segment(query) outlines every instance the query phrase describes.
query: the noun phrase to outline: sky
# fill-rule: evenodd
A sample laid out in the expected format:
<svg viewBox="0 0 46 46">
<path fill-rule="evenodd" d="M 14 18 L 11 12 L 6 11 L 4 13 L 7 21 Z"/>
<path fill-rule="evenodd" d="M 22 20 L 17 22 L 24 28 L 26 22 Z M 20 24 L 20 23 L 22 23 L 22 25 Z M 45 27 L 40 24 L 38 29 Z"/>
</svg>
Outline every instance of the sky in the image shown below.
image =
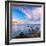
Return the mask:
<svg viewBox="0 0 46 46">
<path fill-rule="evenodd" d="M 12 21 L 17 21 L 26 22 L 30 22 L 40 24 L 40 19 L 42 12 L 42 7 L 38 7 L 30 6 L 13 6 L 11 7 L 12 15 Z"/>
</svg>

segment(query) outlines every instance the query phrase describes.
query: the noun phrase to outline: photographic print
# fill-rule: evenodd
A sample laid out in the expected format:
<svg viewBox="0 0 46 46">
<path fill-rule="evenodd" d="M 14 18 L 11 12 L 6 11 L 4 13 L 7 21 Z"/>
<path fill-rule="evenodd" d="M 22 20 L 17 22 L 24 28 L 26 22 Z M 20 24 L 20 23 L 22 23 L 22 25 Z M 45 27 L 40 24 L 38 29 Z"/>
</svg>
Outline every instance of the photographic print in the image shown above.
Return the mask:
<svg viewBox="0 0 46 46">
<path fill-rule="evenodd" d="M 28 6 L 23 6 L 19 5 L 21 6 L 11 6 L 12 16 L 12 38 L 29 38 L 33 37 L 31 38 L 40 37 L 40 31 L 41 33 L 40 26 L 41 28 L 40 24 L 41 25 L 40 23 L 41 19 L 40 19 L 42 15 L 41 16 L 42 12 L 42 7 L 35 6 L 31 5 L 31 6 L 26 5 Z"/>
<path fill-rule="evenodd" d="M 43 24 L 44 19 L 43 15 L 44 17 L 44 4 L 43 6 L 44 2 L 43 4 L 39 3 L 41 4 L 37 3 L 36 4 L 34 3 L 28 3 L 24 2 L 26 3 L 21 2 L 19 3 L 15 2 L 17 3 L 13 2 L 9 2 L 8 7 L 9 5 L 9 43 L 14 43 L 15 42 L 16 43 L 21 42 L 19 43 L 23 42 L 21 43 L 26 42 L 24 43 L 29 42 L 35 42 L 33 41 L 38 42 L 36 41 L 40 42 L 38 41 L 43 41 L 44 33 L 44 24 L 43 26 L 44 22 Z"/>
</svg>

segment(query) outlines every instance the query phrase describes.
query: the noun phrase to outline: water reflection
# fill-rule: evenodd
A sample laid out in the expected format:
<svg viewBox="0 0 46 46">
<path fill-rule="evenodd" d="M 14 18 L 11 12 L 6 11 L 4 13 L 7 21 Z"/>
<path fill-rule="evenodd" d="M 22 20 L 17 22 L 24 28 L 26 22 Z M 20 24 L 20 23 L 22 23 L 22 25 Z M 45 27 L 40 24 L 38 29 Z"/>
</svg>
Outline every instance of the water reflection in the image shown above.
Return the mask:
<svg viewBox="0 0 46 46">
<path fill-rule="evenodd" d="M 37 33 L 35 32 L 40 33 L 40 24 L 18 24 L 16 25 L 12 25 L 12 38 L 16 38 L 17 37 L 18 39 L 21 35 L 21 38 L 26 37 L 31 37 L 33 33 Z"/>
</svg>

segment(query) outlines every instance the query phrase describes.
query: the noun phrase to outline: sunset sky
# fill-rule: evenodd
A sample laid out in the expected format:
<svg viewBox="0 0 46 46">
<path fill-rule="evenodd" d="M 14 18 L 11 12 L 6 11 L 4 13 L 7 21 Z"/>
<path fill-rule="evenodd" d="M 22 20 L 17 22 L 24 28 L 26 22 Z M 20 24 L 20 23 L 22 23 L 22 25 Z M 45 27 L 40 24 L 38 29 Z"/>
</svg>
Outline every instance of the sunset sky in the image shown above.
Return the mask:
<svg viewBox="0 0 46 46">
<path fill-rule="evenodd" d="M 38 7 L 30 6 L 13 6 L 11 7 L 12 11 L 12 21 L 16 21 L 27 22 L 35 23 L 36 25 L 36 23 L 39 24 L 40 24 L 40 17 L 42 14 L 42 7 Z"/>
</svg>

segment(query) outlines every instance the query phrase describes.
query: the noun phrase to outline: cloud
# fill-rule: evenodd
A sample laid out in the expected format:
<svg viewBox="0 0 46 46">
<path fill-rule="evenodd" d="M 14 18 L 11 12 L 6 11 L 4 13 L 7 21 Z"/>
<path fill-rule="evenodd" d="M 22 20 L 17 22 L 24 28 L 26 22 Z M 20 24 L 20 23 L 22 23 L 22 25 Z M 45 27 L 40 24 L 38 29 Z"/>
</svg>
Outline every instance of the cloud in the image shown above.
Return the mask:
<svg viewBox="0 0 46 46">
<path fill-rule="evenodd" d="M 38 7 L 40 8 L 37 8 L 33 10 L 32 9 L 33 20 L 39 20 L 40 22 L 40 18 L 42 15 L 42 11 L 43 13 L 42 7 Z"/>
</svg>

